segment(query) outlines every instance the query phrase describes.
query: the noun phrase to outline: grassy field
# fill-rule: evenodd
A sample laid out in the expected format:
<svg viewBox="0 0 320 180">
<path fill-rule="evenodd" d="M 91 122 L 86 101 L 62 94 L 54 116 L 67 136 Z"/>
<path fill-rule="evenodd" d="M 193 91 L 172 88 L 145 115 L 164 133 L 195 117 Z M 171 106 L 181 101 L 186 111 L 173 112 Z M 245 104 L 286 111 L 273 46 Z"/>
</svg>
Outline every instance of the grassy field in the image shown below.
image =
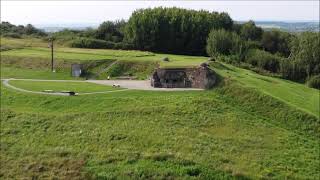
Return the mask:
<svg viewBox="0 0 320 180">
<path fill-rule="evenodd" d="M 319 102 L 319 90 L 312 89 L 300 84 L 276 78 L 259 75 L 253 72 L 217 62 L 209 64 L 222 78 L 220 84 L 212 90 L 200 91 L 165 92 L 129 90 L 110 93 L 78 96 L 51 96 L 19 92 L 1 85 L 0 179 L 174 179 L 317 179 L 320 175 L 319 139 L 320 135 Z M 146 75 L 158 61 L 163 66 L 173 67 L 183 65 L 196 65 L 208 59 L 204 57 L 169 55 L 137 51 L 95 50 L 63 48 L 57 48 L 59 70 L 55 73 L 49 72 L 48 56 L 49 52 L 39 44 L 22 49 L 9 50 L 1 52 L 1 78 L 71 79 L 69 68 L 71 62 L 86 62 L 97 73 L 113 62 L 117 62 L 107 71 L 122 76 L 122 72 L 136 74 Z M 28 90 L 42 91 L 46 89 L 57 90 L 74 90 L 78 92 L 87 92 L 115 90 L 111 87 L 87 83 L 45 82 L 31 82 L 15 80 L 9 84 Z M 161 57 L 169 57 L 170 62 L 162 62 Z"/>
<path fill-rule="evenodd" d="M 296 83 L 291 81 L 265 76 L 260 75 L 251 71 L 239 68 L 229 65 L 221 63 L 211 63 L 213 69 L 222 75 L 230 78 L 235 80 L 245 87 L 251 87 L 263 92 L 291 105 L 301 110 L 305 111 L 318 117 L 320 117 L 320 91 L 316 89 L 310 88 L 302 84 Z"/>
<path fill-rule="evenodd" d="M 1 88 L 1 119 L 2 123 L 1 140 L 1 160 L 6 166 L 1 166 L 1 176 L 5 178 L 37 177 L 42 178 L 56 177 L 65 178 L 71 177 L 116 178 L 182 178 L 219 179 L 243 178 L 312 179 L 318 176 L 319 162 L 319 155 L 318 142 L 315 137 L 320 134 L 315 128 L 313 132 L 299 127 L 299 123 L 307 123 L 311 125 L 318 123 L 312 116 L 307 116 L 276 100 L 270 101 L 268 96 L 250 94 L 252 107 L 231 96 L 233 89 L 238 88 L 237 93 L 247 91 L 240 86 L 234 85 L 228 87 L 228 85 L 214 91 L 196 92 L 165 92 L 129 91 L 110 94 L 73 97 L 56 97 L 28 94 L 13 91 L 5 88 Z M 284 117 L 290 118 L 289 124 Z M 280 114 L 275 119 L 273 114 Z"/>
<path fill-rule="evenodd" d="M 134 51 L 107 50 L 80 49 L 72 48 L 57 48 L 54 55 L 58 59 L 81 60 L 102 60 L 106 59 L 115 60 L 138 61 L 152 61 L 159 62 L 161 66 L 166 67 L 189 67 L 196 66 L 208 59 L 206 57 L 188 56 L 180 55 L 158 54 L 148 52 Z M 51 54 L 50 49 L 46 48 L 24 48 L 22 49 L 16 49 L 8 51 L 2 52 L 2 55 L 6 56 L 29 57 L 51 58 Z M 169 58 L 169 62 L 163 62 L 162 58 L 167 57 Z"/>
<path fill-rule="evenodd" d="M 55 52 L 55 58 L 59 59 L 80 60 L 97 60 L 108 59 L 115 60 L 138 61 L 146 61 L 159 62 L 160 66 L 167 67 L 189 67 L 196 66 L 208 59 L 206 57 L 192 56 L 177 55 L 154 53 L 150 52 L 136 51 L 132 50 L 128 51 L 92 49 L 88 49 L 70 48 L 62 47 L 58 45 L 54 52 Z M 45 42 L 37 39 L 23 39 L 1 38 L 1 42 L 2 46 L 6 46 L 16 48 L 12 50 L 2 52 L 3 56 L 29 57 L 51 58 L 51 52 L 49 48 L 44 48 Z M 165 57 L 169 57 L 169 62 L 161 61 Z"/>
<path fill-rule="evenodd" d="M 40 92 L 45 90 L 62 91 L 74 91 L 78 93 L 100 92 L 107 91 L 111 91 L 121 89 L 123 88 L 115 88 L 110 86 L 102 85 L 86 82 L 81 81 L 79 82 L 62 82 L 42 81 L 35 81 L 15 80 L 10 80 L 9 84 L 22 89 L 33 91 L 40 91 Z"/>
<path fill-rule="evenodd" d="M 1 47 L 6 47 L 3 49 L 16 49 L 28 47 L 48 47 L 48 42 L 45 42 L 44 40 L 36 38 L 9 38 L 1 37 Z"/>
<path fill-rule="evenodd" d="M 67 79 L 83 79 L 81 78 L 75 78 L 70 76 L 70 72 L 60 71 L 55 72 L 57 73 L 53 73 L 49 70 L 31 69 L 25 69 L 13 67 L 8 67 L 2 66 L 1 69 L 1 78 L 20 78 L 33 79 L 56 79 L 60 80 Z"/>
</svg>

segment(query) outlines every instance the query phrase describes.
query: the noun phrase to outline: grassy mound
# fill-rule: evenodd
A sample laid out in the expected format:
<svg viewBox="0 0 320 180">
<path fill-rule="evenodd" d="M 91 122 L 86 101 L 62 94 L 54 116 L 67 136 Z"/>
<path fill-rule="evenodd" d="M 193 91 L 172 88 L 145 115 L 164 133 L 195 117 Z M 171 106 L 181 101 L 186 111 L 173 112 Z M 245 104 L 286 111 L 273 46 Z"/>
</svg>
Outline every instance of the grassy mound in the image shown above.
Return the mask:
<svg viewBox="0 0 320 180">
<path fill-rule="evenodd" d="M 56 73 L 50 72 L 51 68 L 51 60 L 48 58 L 43 58 L 15 56 L 2 55 L 1 58 L 2 59 L 1 76 L 3 78 L 19 78 L 52 79 L 72 79 L 71 74 L 71 64 L 75 63 L 79 63 L 83 65 L 84 71 L 82 78 L 91 79 L 107 79 L 108 76 L 114 77 L 121 76 L 135 76 L 139 79 L 147 79 L 158 63 L 154 62 L 144 61 L 118 61 L 114 64 L 113 64 L 116 60 L 109 59 L 103 60 L 76 60 L 55 59 L 54 64 L 55 69 Z"/>
<path fill-rule="evenodd" d="M 158 178 L 234 179 L 240 178 L 245 179 L 271 178 L 278 179 L 313 179 L 319 175 L 319 154 L 318 144 L 316 139 L 319 135 L 317 119 L 274 98 L 262 94 L 255 90 L 236 83 L 227 81 L 224 85 L 213 90 L 200 92 L 165 92 L 129 91 L 110 94 L 72 97 L 56 97 L 36 95 L 17 92 L 2 87 L 1 116 L 2 127 L 1 136 L 1 160 L 11 165 L 1 168 L 2 177 L 14 178 L 34 176 L 41 178 L 50 177 L 67 178 L 71 174 L 76 172 L 80 177 L 105 178 L 139 178 L 143 179 Z M 66 162 L 62 167 L 60 162 Z M 304 121 L 305 125 L 300 126 Z"/>
<path fill-rule="evenodd" d="M 218 62 L 214 62 L 209 64 L 214 70 L 223 76 L 233 80 L 245 87 L 253 88 L 267 95 L 269 95 L 294 107 L 320 118 L 320 94 L 319 90 L 313 89 L 301 84 L 286 80 L 260 75 L 249 70 L 238 68 L 233 66 Z"/>
<path fill-rule="evenodd" d="M 142 62 L 123 61 L 118 61 L 109 68 L 108 69 L 108 70 L 103 73 L 103 76 L 107 77 L 108 76 L 114 77 L 123 76 L 133 76 L 137 78 L 138 79 L 147 79 L 152 73 L 156 67 L 157 65 L 157 63 L 153 62 L 154 63 L 146 61 L 145 62 L 141 61 Z"/>
</svg>

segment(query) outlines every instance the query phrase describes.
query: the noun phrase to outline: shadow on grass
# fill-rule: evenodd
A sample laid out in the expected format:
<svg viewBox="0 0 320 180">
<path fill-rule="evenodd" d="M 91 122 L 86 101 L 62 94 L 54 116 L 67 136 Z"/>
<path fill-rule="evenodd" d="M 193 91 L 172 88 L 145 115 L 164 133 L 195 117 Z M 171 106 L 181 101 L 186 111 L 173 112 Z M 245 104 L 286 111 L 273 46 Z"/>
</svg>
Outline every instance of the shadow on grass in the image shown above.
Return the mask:
<svg viewBox="0 0 320 180">
<path fill-rule="evenodd" d="M 191 160 L 184 159 L 176 157 L 174 154 L 162 153 L 158 153 L 150 155 L 145 156 L 139 155 L 129 155 L 126 157 L 108 157 L 112 159 L 112 161 L 107 160 L 103 163 L 99 162 L 89 163 L 88 170 L 93 174 L 95 179 L 116 179 L 120 178 L 127 179 L 191 179 L 218 179 L 227 180 L 231 179 L 246 180 L 252 179 L 240 172 L 230 170 L 224 171 L 208 167 Z M 101 171 L 106 173 L 100 173 Z"/>
</svg>

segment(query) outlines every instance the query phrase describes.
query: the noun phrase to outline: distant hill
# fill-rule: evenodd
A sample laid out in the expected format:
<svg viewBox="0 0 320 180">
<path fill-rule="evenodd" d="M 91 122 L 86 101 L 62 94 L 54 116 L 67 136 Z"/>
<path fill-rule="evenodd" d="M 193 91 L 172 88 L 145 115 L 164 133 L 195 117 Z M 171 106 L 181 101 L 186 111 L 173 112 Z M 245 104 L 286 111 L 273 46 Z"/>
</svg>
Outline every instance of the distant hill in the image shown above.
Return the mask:
<svg viewBox="0 0 320 180">
<path fill-rule="evenodd" d="M 35 25 L 36 27 L 41 29 L 46 32 L 56 32 L 60 31 L 64 29 L 82 30 L 84 30 L 88 28 L 97 28 L 99 24 L 89 23 L 79 23 L 77 24 L 37 24 Z"/>
<path fill-rule="evenodd" d="M 261 27 L 265 29 L 279 29 L 290 32 L 297 32 L 310 31 L 319 32 L 320 30 L 319 22 L 313 21 L 298 22 L 280 21 L 255 21 L 256 25 Z M 35 25 L 36 27 L 41 29 L 45 31 L 46 32 L 56 32 L 67 28 L 68 29 L 83 30 L 87 28 L 97 28 L 99 24 L 82 23 L 80 24 L 55 24 L 41 24 Z M 244 23 L 244 21 L 238 21 L 238 23 Z"/>
<path fill-rule="evenodd" d="M 273 28 L 279 29 L 290 32 L 297 32 L 310 31 L 319 32 L 319 22 L 311 22 L 313 21 L 305 22 L 288 22 L 270 21 L 255 21 L 256 25 L 261 27 L 265 29 L 275 29 Z"/>
</svg>

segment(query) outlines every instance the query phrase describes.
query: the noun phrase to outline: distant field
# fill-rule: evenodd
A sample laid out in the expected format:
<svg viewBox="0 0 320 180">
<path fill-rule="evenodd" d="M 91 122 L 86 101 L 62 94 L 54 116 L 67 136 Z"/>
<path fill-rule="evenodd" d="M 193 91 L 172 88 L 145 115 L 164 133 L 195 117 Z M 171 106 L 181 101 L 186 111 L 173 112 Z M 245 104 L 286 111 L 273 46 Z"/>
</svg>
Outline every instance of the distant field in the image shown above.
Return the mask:
<svg viewBox="0 0 320 180">
<path fill-rule="evenodd" d="M 82 93 L 99 92 L 116 90 L 123 89 L 121 88 L 115 88 L 110 86 L 94 84 L 95 83 L 83 82 L 62 82 L 42 81 L 35 81 L 15 80 L 10 80 L 9 84 L 19 88 L 32 91 L 36 91 L 40 92 L 45 90 L 62 91 L 74 91 L 78 93 Z"/>
<path fill-rule="evenodd" d="M 314 115 L 320 118 L 320 91 L 316 89 L 310 88 L 305 85 L 286 80 L 271 77 L 260 75 L 251 71 L 235 67 L 227 64 L 221 63 L 212 63 L 213 69 L 225 77 L 229 77 L 235 80 L 240 83 L 244 86 L 254 88 L 287 103 L 301 110 L 305 111 Z"/>
</svg>

